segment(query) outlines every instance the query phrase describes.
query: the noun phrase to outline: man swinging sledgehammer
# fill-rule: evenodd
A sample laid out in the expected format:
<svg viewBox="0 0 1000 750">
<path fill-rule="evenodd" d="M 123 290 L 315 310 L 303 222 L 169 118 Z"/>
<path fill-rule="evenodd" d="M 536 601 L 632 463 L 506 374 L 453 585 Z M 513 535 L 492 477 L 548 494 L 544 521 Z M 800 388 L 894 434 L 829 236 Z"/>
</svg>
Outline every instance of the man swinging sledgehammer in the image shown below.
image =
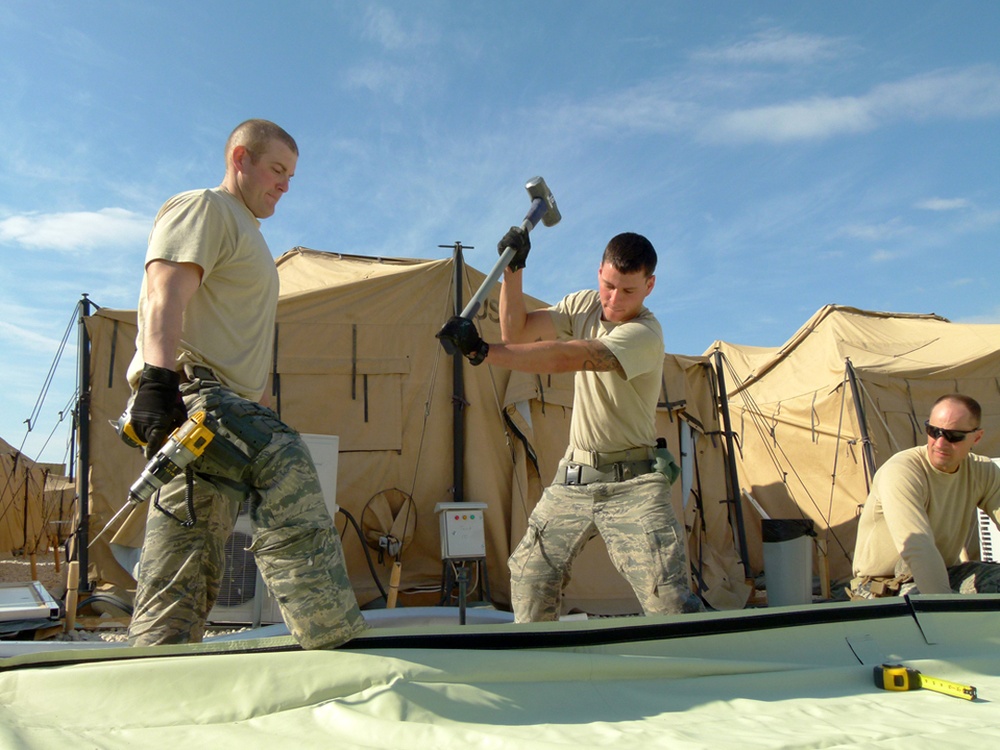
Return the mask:
<svg viewBox="0 0 1000 750">
<path fill-rule="evenodd" d="M 475 365 L 483 363 L 529 373 L 576 372 L 569 448 L 530 517 L 528 529 L 509 560 L 512 603 L 516 622 L 553 621 L 560 618 L 563 590 L 569 580 L 572 562 L 588 540 L 600 533 L 615 566 L 632 587 L 645 613 L 678 613 L 702 611 L 702 602 L 691 591 L 683 531 L 670 503 L 670 479 L 654 469 L 655 417 L 664 357 L 662 331 L 653 314 L 643 304 L 655 285 L 656 252 L 647 238 L 631 232 L 614 236 L 606 247 L 598 271 L 598 291 L 587 290 L 568 295 L 553 307 L 528 313 L 522 290 L 522 273 L 531 246 L 527 229 L 513 226 L 498 244 L 500 254 L 515 248 L 504 269 L 500 301 L 501 343 L 484 343 L 470 318 L 454 315 L 437 334 L 447 350 L 459 351 Z"/>
</svg>

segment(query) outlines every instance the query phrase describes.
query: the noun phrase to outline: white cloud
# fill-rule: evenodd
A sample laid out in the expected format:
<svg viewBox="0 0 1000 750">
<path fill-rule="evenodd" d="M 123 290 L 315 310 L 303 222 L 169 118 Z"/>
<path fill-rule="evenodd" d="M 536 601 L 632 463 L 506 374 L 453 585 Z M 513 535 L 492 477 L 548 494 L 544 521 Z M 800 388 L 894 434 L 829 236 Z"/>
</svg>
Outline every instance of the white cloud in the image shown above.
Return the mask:
<svg viewBox="0 0 1000 750">
<path fill-rule="evenodd" d="M 884 249 L 877 249 L 870 257 L 870 261 L 874 263 L 884 263 L 893 261 L 904 257 L 905 253 L 898 251 L 892 251 Z"/>
<path fill-rule="evenodd" d="M 898 217 L 879 224 L 856 224 L 845 226 L 839 230 L 838 235 L 865 241 L 878 242 L 907 234 L 911 231 Z"/>
<path fill-rule="evenodd" d="M 749 39 L 726 46 L 699 50 L 694 54 L 694 58 L 701 61 L 743 64 L 808 64 L 823 61 L 837 56 L 844 45 L 843 40 L 824 36 L 788 32 L 781 29 L 770 29 L 758 33 Z"/>
<path fill-rule="evenodd" d="M 710 122 L 704 133 L 710 140 L 733 141 L 759 141 L 782 142 L 793 140 L 823 139 L 837 134 L 862 132 L 872 129 L 876 123 L 865 100 L 852 97 L 830 98 L 816 97 L 805 101 L 736 111 L 718 116 Z"/>
<path fill-rule="evenodd" d="M 1000 115 L 1000 69 L 990 64 L 955 70 L 942 70 L 877 85 L 859 93 L 835 96 L 819 94 L 781 102 L 739 108 L 736 97 L 760 101 L 775 84 L 773 76 L 747 70 L 724 76 L 703 70 L 657 80 L 613 92 L 604 92 L 584 101 L 546 102 L 544 117 L 526 116 L 520 119 L 542 121 L 555 131 L 628 134 L 692 132 L 703 141 L 722 143 L 780 143 L 819 141 L 843 135 L 854 135 L 874 131 L 897 122 L 976 119 Z M 404 75 L 413 75 L 410 69 L 377 68 L 356 70 L 355 83 L 375 90 L 402 85 Z"/>
<path fill-rule="evenodd" d="M 0 241 L 20 245 L 27 248 L 63 251 L 85 250 L 97 248 L 118 247 L 137 244 L 144 245 L 152 224 L 151 218 L 120 208 L 107 208 L 94 212 L 41 213 L 30 213 L 13 216 L 0 220 Z"/>
<path fill-rule="evenodd" d="M 350 89 L 364 89 L 376 94 L 384 95 L 397 104 L 402 104 L 408 97 L 419 91 L 422 87 L 417 85 L 416 76 L 413 69 L 404 66 L 379 61 L 362 64 L 354 67 L 345 73 L 344 79 L 346 86 Z"/>
<path fill-rule="evenodd" d="M 947 199 L 939 198 L 930 198 L 914 204 L 917 209 L 933 211 L 951 211 L 966 208 L 970 206 L 969 200 L 959 198 Z"/>
<path fill-rule="evenodd" d="M 992 229 L 1000 223 L 1000 210 L 995 209 L 986 211 L 988 210 L 975 211 L 972 215 L 965 218 L 957 227 L 961 231 L 975 232 Z"/>
<path fill-rule="evenodd" d="M 901 81 L 877 86 L 864 98 L 882 120 L 913 118 L 918 119 L 936 118 L 967 119 L 991 116 L 1000 113 L 1000 71 L 992 64 L 956 70 L 943 70 L 912 77 Z"/>
<path fill-rule="evenodd" d="M 654 132 L 675 131 L 688 126 L 696 117 L 697 105 L 672 98 L 669 94 L 656 86 L 638 86 L 606 98 L 596 98 L 588 102 L 550 108 L 543 121 L 557 128 L 564 128 L 570 131 L 586 126 L 598 130 Z"/>
<path fill-rule="evenodd" d="M 438 36 L 436 32 L 425 24 L 417 23 L 413 29 L 405 29 L 397 14 L 386 8 L 373 8 L 369 7 L 366 14 L 364 34 L 368 38 L 373 40 L 387 50 L 401 50 L 436 44 Z"/>
<path fill-rule="evenodd" d="M 56 351 L 60 342 L 48 336 L 39 333 L 26 326 L 12 324 L 4 321 L 0 321 L 0 341 L 13 346 L 36 353 L 50 354 Z"/>
<path fill-rule="evenodd" d="M 995 66 L 979 66 L 956 71 L 939 71 L 877 86 L 862 96 L 814 97 L 800 101 L 738 110 L 717 116 L 708 123 L 703 132 L 707 139 L 728 142 L 780 142 L 823 139 L 838 135 L 869 131 L 895 121 L 938 119 L 962 120 L 1000 115 L 1000 73 Z"/>
</svg>

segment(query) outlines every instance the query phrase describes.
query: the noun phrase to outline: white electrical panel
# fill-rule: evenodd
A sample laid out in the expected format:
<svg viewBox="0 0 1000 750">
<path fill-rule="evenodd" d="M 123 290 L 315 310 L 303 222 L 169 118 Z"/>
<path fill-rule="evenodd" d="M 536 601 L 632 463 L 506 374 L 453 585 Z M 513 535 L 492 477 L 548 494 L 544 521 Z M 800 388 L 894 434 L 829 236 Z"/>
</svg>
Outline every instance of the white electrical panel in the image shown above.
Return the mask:
<svg viewBox="0 0 1000 750">
<path fill-rule="evenodd" d="M 438 503 L 434 511 L 440 514 L 441 552 L 442 559 L 480 558 L 485 556 L 484 510 L 488 506 L 484 503 L 462 502 L 458 503 Z"/>
</svg>

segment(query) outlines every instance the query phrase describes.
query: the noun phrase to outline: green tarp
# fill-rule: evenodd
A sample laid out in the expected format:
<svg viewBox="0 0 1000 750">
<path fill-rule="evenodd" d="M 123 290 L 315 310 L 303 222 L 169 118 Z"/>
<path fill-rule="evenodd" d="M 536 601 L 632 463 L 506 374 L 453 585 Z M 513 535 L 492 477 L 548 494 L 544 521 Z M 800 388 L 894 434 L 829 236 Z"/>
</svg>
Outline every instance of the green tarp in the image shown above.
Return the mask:
<svg viewBox="0 0 1000 750">
<path fill-rule="evenodd" d="M 913 598 L 672 617 L 621 618 L 552 624 L 381 628 L 337 651 L 303 653 L 287 637 L 149 649 L 68 650 L 0 659 L 0 746 L 7 748 L 393 748 L 684 748 L 867 747 L 890 748 L 995 747 L 1000 739 L 1000 655 L 996 625 L 1000 597 L 917 597 Z M 980 699 L 968 701 L 927 690 L 896 692 L 875 688 L 873 666 L 900 662 L 927 675 L 977 687 Z"/>
</svg>

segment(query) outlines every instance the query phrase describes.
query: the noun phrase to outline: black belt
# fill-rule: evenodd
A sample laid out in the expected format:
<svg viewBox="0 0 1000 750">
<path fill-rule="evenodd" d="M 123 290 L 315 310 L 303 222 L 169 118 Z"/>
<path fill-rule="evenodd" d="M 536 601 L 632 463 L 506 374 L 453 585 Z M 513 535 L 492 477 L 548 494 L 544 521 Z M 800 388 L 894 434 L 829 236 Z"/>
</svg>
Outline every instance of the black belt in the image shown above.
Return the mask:
<svg viewBox="0 0 1000 750">
<path fill-rule="evenodd" d="M 573 485 L 585 485 L 601 482 L 620 482 L 653 472 L 653 463 L 650 459 L 639 461 L 622 461 L 595 467 L 584 464 L 569 462 L 559 468 L 556 479 L 556 484 Z"/>
</svg>

